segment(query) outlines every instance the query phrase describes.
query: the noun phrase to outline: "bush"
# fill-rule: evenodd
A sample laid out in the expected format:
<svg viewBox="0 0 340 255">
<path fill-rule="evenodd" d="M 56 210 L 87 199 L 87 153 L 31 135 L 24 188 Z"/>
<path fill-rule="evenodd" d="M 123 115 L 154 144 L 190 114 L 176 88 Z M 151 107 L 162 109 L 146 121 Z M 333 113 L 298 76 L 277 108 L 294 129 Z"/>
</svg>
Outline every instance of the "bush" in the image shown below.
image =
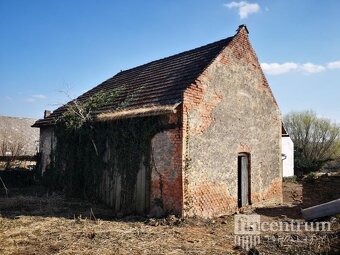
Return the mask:
<svg viewBox="0 0 340 255">
<path fill-rule="evenodd" d="M 286 182 L 290 182 L 294 183 L 297 182 L 298 179 L 296 175 L 289 177 L 283 177 L 283 181 Z"/>
<path fill-rule="evenodd" d="M 333 123 L 328 119 L 317 117 L 316 113 L 312 111 L 306 111 L 304 112 L 296 112 L 288 114 L 284 118 L 284 124 L 287 131 L 294 143 L 295 151 L 295 170 L 298 175 L 308 174 L 310 172 L 319 171 L 326 163 L 334 160 L 340 157 L 340 127 L 337 123 Z"/>
</svg>

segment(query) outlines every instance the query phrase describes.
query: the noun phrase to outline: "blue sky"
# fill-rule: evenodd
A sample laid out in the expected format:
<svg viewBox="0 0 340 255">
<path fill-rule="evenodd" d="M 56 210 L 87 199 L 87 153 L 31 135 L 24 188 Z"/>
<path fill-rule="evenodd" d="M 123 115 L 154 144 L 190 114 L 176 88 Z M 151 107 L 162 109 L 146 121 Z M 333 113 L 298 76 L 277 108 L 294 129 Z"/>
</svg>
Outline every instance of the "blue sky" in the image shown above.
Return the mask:
<svg viewBox="0 0 340 255">
<path fill-rule="evenodd" d="M 67 92 L 71 97 L 75 97 L 117 73 L 119 71 L 234 35 L 235 31 L 239 24 L 246 24 L 250 32 L 250 38 L 283 114 L 288 112 L 309 109 L 315 110 L 319 115 L 329 118 L 340 123 L 340 1 L 334 0 L 317 1 L 313 0 L 298 0 L 229 1 L 211 0 L 146 1 L 44 0 L 0 0 L 0 115 L 18 116 L 40 118 L 45 109 L 53 109 L 69 100 L 61 91 Z"/>
</svg>

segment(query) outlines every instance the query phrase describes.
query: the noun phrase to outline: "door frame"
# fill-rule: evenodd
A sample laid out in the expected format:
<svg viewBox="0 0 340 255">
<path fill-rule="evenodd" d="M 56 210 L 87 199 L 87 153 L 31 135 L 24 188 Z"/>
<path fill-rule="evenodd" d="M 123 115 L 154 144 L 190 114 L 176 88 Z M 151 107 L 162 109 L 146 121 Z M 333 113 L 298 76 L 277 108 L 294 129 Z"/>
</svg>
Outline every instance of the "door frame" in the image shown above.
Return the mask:
<svg viewBox="0 0 340 255">
<path fill-rule="evenodd" d="M 237 200 L 238 208 L 241 208 L 248 205 L 251 205 L 251 157 L 250 153 L 242 152 L 243 153 L 238 153 L 237 158 Z M 243 203 L 242 198 L 242 173 L 242 169 L 244 169 L 242 166 L 242 158 L 246 158 L 247 160 L 247 169 L 246 167 L 247 174 L 246 172 L 247 180 L 247 186 L 246 190 L 247 192 L 246 197 L 247 195 L 247 200 L 246 204 Z"/>
</svg>

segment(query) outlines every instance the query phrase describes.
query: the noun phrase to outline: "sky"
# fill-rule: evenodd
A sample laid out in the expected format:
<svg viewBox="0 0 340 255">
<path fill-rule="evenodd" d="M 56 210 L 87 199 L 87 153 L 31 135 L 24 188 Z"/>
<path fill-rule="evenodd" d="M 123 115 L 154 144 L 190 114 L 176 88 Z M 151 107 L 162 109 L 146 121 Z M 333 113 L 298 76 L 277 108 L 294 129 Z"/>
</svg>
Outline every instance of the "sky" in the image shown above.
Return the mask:
<svg viewBox="0 0 340 255">
<path fill-rule="evenodd" d="M 247 24 L 251 41 L 283 115 L 293 111 L 314 110 L 318 115 L 340 123 L 340 1 L 336 0 L 278 0 L 246 1 L 196 0 L 149 1 L 77 0 L 0 0 L 0 115 L 41 118 L 45 109 L 52 110 L 95 86 L 119 72 L 148 62 L 207 44 L 234 35 L 239 24 Z"/>
</svg>

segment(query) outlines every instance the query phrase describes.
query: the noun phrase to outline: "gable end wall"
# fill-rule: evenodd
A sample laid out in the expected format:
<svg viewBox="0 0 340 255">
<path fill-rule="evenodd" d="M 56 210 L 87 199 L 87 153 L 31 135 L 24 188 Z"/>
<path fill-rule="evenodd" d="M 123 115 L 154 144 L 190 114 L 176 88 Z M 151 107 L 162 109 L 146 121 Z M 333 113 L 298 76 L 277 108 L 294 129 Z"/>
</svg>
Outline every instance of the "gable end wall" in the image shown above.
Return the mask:
<svg viewBox="0 0 340 255">
<path fill-rule="evenodd" d="M 256 56 L 250 44 L 247 33 L 244 28 L 233 38 L 233 40 L 192 85 L 183 94 L 183 154 L 184 216 L 192 216 L 211 217 L 235 212 L 237 208 L 237 159 L 238 153 L 245 152 L 249 153 L 251 158 L 250 186 L 251 192 L 251 203 L 256 206 L 263 203 L 278 202 L 282 201 L 281 162 L 281 115 L 275 100 L 264 76 Z"/>
</svg>

